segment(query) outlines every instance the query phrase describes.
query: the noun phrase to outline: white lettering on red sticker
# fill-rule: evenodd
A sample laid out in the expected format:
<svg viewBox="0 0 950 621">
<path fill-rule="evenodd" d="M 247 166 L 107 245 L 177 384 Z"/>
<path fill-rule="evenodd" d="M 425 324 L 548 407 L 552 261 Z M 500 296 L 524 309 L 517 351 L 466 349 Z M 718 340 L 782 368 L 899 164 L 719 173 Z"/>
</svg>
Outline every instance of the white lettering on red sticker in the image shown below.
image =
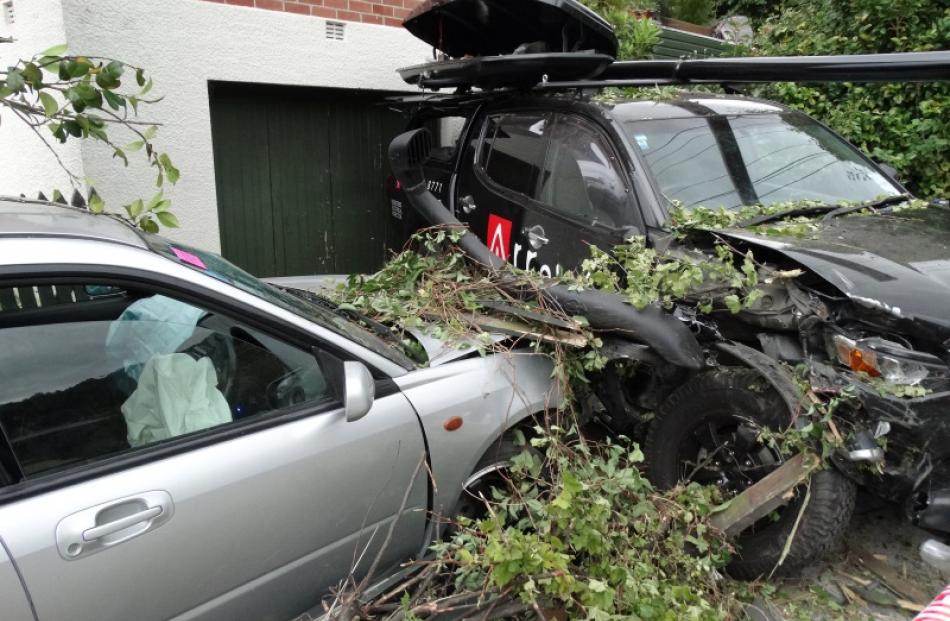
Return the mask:
<svg viewBox="0 0 950 621">
<path fill-rule="evenodd" d="M 509 220 L 493 214 L 489 214 L 488 221 L 488 232 L 489 248 L 491 252 L 503 260 L 507 261 L 509 257 L 509 251 L 510 247 L 512 222 Z"/>
</svg>

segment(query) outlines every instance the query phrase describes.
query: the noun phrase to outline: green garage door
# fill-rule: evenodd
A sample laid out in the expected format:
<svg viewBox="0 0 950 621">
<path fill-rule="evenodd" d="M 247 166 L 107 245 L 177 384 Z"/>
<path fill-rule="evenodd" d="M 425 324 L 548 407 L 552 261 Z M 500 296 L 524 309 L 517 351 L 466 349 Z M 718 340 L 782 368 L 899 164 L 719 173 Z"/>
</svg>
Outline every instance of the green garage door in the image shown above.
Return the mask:
<svg viewBox="0 0 950 621">
<path fill-rule="evenodd" d="M 385 180 L 389 173 L 386 156 L 390 140 L 404 128 L 404 118 L 380 103 L 386 93 L 346 90 L 272 87 L 211 83 L 210 97 L 217 195 L 222 251 L 225 257 L 258 276 L 269 276 L 371 272 L 380 268 L 388 248 L 397 243 L 385 193 Z"/>
</svg>

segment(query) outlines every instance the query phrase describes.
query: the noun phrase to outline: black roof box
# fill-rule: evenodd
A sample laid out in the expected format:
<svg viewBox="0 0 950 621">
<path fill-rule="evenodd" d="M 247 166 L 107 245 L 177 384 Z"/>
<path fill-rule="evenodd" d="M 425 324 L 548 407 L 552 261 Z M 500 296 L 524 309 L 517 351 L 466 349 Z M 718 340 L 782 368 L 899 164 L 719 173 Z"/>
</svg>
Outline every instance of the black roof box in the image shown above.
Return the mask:
<svg viewBox="0 0 950 621">
<path fill-rule="evenodd" d="M 470 56 L 492 56 L 512 54 L 519 48 L 532 53 L 558 53 L 590 51 L 616 58 L 618 50 L 618 42 L 610 23 L 575 0 L 426 0 L 412 11 L 403 24 L 413 35 L 453 58 L 462 58 Z"/>
</svg>

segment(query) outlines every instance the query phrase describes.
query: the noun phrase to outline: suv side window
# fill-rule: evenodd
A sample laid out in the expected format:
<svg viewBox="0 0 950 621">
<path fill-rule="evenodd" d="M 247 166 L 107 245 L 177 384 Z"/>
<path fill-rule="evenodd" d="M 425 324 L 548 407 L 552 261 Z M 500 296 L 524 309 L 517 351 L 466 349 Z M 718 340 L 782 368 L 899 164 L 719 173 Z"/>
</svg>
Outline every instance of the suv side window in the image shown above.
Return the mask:
<svg viewBox="0 0 950 621">
<path fill-rule="evenodd" d="M 45 286 L 70 292 L 74 301 L 21 307 L 0 312 L 0 376 L 17 380 L 0 382 L 0 428 L 20 472 L 27 478 L 166 441 L 182 436 L 307 404 L 329 408 L 339 405 L 313 353 L 295 348 L 224 316 L 154 292 L 128 290 L 97 281 L 86 285 Z M 40 287 L 17 286 L 19 297 Z M 88 295 L 75 296 L 76 289 Z"/>
<path fill-rule="evenodd" d="M 461 136 L 466 123 L 466 118 L 462 116 L 438 116 L 428 118 L 421 123 L 421 127 L 428 129 L 432 137 L 433 145 L 430 158 L 440 162 L 450 163 L 454 160 L 460 146 Z"/>
<path fill-rule="evenodd" d="M 586 225 L 598 224 L 617 228 L 629 223 L 629 205 L 627 184 L 619 170 L 613 151 L 605 137 L 591 124 L 571 115 L 558 115 L 550 134 L 551 145 L 543 171 L 538 200 L 559 212 Z"/>
<path fill-rule="evenodd" d="M 496 114 L 489 117 L 478 156 L 478 166 L 493 182 L 505 188 L 519 193 L 530 198 L 535 198 L 540 174 L 548 144 L 547 130 L 549 121 L 546 115 L 538 113 L 522 114 Z"/>
</svg>

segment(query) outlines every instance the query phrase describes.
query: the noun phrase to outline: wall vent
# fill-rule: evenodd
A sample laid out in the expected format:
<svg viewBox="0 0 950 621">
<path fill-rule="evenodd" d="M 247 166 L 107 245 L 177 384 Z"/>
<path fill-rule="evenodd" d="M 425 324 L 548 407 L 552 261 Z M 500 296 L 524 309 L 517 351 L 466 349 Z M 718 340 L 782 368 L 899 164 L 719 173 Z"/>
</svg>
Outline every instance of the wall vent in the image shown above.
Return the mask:
<svg viewBox="0 0 950 621">
<path fill-rule="evenodd" d="M 15 23 L 15 15 L 14 11 L 13 0 L 3 0 L 0 4 L 0 12 L 2 12 L 3 20 L 6 25 L 11 26 Z"/>
<path fill-rule="evenodd" d="M 334 21 L 326 21 L 326 38 L 332 40 L 337 40 L 342 41 L 345 37 L 345 23 Z"/>
</svg>

